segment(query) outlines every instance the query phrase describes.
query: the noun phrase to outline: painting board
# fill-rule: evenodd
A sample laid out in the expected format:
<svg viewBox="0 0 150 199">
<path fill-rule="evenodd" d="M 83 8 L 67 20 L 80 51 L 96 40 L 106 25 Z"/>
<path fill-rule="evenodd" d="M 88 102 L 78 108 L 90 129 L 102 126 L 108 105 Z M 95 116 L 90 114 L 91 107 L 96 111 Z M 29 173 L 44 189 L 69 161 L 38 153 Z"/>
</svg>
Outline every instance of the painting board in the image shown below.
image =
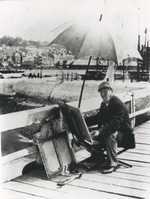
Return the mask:
<svg viewBox="0 0 150 199">
<path fill-rule="evenodd" d="M 65 104 L 62 108 L 62 111 L 66 120 L 67 123 L 71 131 L 71 133 L 75 135 L 80 142 L 91 144 L 93 143 L 92 138 L 90 134 L 86 123 L 80 111 L 80 109 L 72 106 L 68 105 Z"/>
<path fill-rule="evenodd" d="M 55 144 L 58 155 L 62 165 L 62 167 L 66 165 L 72 164 L 71 163 L 76 161 L 75 158 L 74 154 L 71 147 L 70 146 L 68 136 L 66 131 L 63 132 L 58 135 L 57 139 L 54 139 Z"/>
<path fill-rule="evenodd" d="M 57 152 L 55 146 L 54 142 L 52 140 L 48 140 L 44 142 L 39 142 L 37 139 L 37 143 L 39 150 L 42 160 L 46 173 L 48 178 L 50 178 L 57 174 L 61 171 L 61 167 Z"/>
</svg>

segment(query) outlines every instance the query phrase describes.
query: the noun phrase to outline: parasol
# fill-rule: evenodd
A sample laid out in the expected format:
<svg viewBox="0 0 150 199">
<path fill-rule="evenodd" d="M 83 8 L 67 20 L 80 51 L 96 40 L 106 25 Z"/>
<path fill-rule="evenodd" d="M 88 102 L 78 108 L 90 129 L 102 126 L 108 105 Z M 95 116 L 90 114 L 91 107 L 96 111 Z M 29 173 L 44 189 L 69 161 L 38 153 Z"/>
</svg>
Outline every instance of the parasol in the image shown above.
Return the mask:
<svg viewBox="0 0 150 199">
<path fill-rule="evenodd" d="M 67 50 L 72 52 L 75 56 L 77 58 L 83 58 L 88 57 L 88 63 L 85 76 L 86 76 L 92 58 L 98 58 L 106 60 L 111 60 L 116 64 L 121 61 L 117 59 L 123 59 L 122 60 L 126 58 L 125 56 L 126 56 L 125 54 L 121 55 L 116 48 L 114 41 L 111 35 L 104 24 L 101 22 L 97 21 L 90 24 L 87 23 L 89 22 L 83 23 L 75 23 L 70 25 L 61 31 L 60 30 L 57 36 L 57 33 L 55 37 L 50 43 L 50 45 L 54 43 L 57 44 L 64 45 Z M 80 108 L 83 91 L 84 86 L 86 77 L 83 79 L 83 83 L 82 85 L 80 94 L 78 107 Z M 128 57 L 130 55 L 128 54 L 127 54 Z M 123 52 L 119 50 L 121 53 Z"/>
<path fill-rule="evenodd" d="M 56 36 L 50 44 L 51 45 L 52 43 L 59 44 L 63 46 L 69 51 L 70 51 L 74 54 L 76 58 L 80 58 L 87 57 L 91 56 L 98 57 L 108 60 L 108 59 L 117 62 L 117 57 L 114 43 L 112 38 L 109 32 L 104 25 L 100 23 L 86 24 L 75 23 L 70 25 L 69 25 L 57 35 L 56 33 Z"/>
</svg>

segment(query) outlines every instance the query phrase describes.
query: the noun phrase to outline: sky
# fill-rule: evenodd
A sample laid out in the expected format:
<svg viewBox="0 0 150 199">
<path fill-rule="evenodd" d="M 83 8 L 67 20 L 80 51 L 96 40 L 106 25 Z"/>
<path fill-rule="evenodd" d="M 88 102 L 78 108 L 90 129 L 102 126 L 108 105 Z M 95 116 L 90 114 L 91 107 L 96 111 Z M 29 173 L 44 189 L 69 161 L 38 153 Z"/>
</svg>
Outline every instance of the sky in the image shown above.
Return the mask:
<svg viewBox="0 0 150 199">
<path fill-rule="evenodd" d="M 124 30 L 124 34 L 131 34 L 131 39 L 137 36 L 138 33 L 142 35 L 143 42 L 144 40 L 144 30 L 146 26 L 148 30 L 147 37 L 149 41 L 150 21 L 150 11 L 149 13 L 150 4 L 149 0 L 89 0 L 0 0 L 0 37 L 4 35 L 14 36 L 14 37 L 18 36 L 27 39 L 37 40 L 44 41 L 49 41 L 51 32 L 60 25 L 72 20 L 79 19 L 79 20 L 84 19 L 84 23 L 90 23 L 94 19 L 98 19 L 100 14 L 103 13 L 103 18 L 102 18 L 109 27 L 111 31 L 119 32 Z"/>
</svg>

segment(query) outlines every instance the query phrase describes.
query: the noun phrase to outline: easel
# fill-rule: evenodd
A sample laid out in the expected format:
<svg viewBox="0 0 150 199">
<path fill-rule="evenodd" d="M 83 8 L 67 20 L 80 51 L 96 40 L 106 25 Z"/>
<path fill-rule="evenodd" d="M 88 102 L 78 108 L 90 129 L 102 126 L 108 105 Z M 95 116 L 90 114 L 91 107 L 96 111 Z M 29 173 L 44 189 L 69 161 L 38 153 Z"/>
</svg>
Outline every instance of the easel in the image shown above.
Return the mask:
<svg viewBox="0 0 150 199">
<path fill-rule="evenodd" d="M 99 145 L 99 142 L 96 141 L 92 139 L 92 137 L 87 125 L 81 113 L 79 108 L 73 107 L 69 105 L 65 104 L 61 107 L 62 112 L 64 116 L 69 129 L 73 136 L 73 141 L 74 139 L 75 143 L 85 147 L 90 153 L 92 152 L 91 148 L 98 148 L 98 151 L 99 155 L 97 156 L 101 157 L 97 159 L 99 163 L 104 161 L 103 150 Z M 87 159 L 79 164 L 86 170 L 90 170 L 96 167 L 96 161 L 90 161 L 93 159 L 93 155 L 92 157 Z M 80 167 L 78 164 L 77 167 L 79 166 Z"/>
<path fill-rule="evenodd" d="M 57 181 L 57 185 L 60 186 L 67 184 L 77 178 L 81 178 L 81 173 L 74 173 L 76 174 L 71 173 L 69 167 L 76 162 L 72 149 L 69 142 L 67 131 L 60 129 L 56 131 L 53 127 L 55 122 L 54 120 L 52 121 L 48 121 L 43 124 L 41 128 L 41 131 L 36 134 L 35 133 L 34 140 L 39 150 L 44 168 L 45 169 L 47 178 L 53 180 L 53 178 L 60 177 L 61 175 L 61 179 Z M 41 135 L 47 135 L 45 138 Z"/>
</svg>

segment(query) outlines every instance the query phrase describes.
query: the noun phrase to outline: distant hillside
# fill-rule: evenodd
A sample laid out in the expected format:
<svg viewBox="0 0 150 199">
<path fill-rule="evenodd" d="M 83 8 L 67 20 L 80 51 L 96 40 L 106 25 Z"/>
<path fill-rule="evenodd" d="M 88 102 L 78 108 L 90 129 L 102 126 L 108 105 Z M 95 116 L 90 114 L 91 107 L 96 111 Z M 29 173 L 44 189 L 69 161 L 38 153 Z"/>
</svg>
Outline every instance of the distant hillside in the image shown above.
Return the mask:
<svg viewBox="0 0 150 199">
<path fill-rule="evenodd" d="M 19 37 L 4 36 L 0 38 L 0 46 L 6 45 L 7 46 L 25 46 L 23 47 L 29 46 L 33 46 L 37 47 L 46 46 L 48 45 L 48 42 L 44 41 L 46 42 L 35 41 L 31 40 L 24 40 L 23 38 Z"/>
</svg>

